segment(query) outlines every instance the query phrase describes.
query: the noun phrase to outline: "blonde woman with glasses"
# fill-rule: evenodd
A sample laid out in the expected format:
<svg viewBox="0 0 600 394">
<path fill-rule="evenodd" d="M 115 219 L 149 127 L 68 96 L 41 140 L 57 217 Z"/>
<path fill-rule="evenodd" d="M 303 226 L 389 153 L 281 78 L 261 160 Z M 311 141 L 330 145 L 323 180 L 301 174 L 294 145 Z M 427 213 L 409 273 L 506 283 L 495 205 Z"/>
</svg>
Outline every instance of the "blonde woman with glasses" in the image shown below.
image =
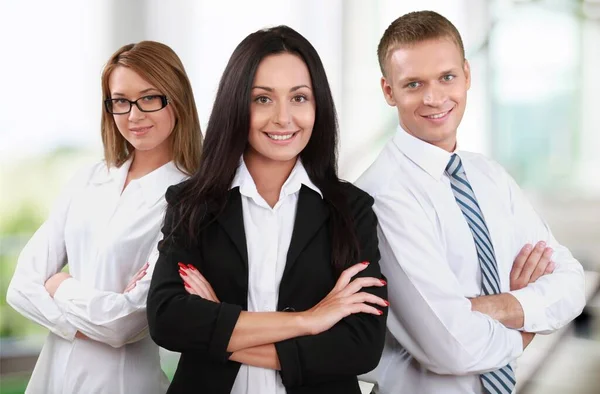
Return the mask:
<svg viewBox="0 0 600 394">
<path fill-rule="evenodd" d="M 50 330 L 27 389 L 27 393 L 104 393 L 108 394 L 165 393 L 169 381 L 161 370 L 158 347 L 147 334 L 146 297 L 156 258 L 154 251 L 161 237 L 160 230 L 166 205 L 164 195 L 167 188 L 182 181 L 198 169 L 202 140 L 198 116 L 190 83 L 180 59 L 168 46 L 155 42 L 145 41 L 124 46 L 111 56 L 102 74 L 103 107 L 101 131 L 104 148 L 104 160 L 78 173 L 68 186 L 47 219 L 21 252 L 7 295 L 8 303 L 26 317 Z M 69 273 L 61 271 L 68 263 Z"/>
</svg>

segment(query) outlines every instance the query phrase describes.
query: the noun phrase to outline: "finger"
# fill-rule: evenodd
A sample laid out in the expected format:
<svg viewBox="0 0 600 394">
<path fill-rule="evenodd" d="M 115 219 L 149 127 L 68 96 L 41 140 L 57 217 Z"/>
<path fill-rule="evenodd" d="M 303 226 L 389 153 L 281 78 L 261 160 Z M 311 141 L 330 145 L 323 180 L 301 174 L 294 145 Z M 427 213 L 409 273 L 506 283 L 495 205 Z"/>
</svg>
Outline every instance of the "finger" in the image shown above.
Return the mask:
<svg viewBox="0 0 600 394">
<path fill-rule="evenodd" d="M 547 268 L 551 260 L 553 252 L 553 249 L 549 247 L 546 247 L 535 270 L 534 270 L 528 283 L 533 283 L 543 275 Z"/>
<path fill-rule="evenodd" d="M 383 315 L 383 311 L 380 310 L 370 305 L 362 303 L 358 303 L 356 304 L 352 304 L 350 311 L 351 314 L 364 313 L 366 313 L 374 315 L 379 316 Z"/>
<path fill-rule="evenodd" d="M 188 265 L 188 270 L 186 271 L 190 277 L 193 277 L 198 279 L 203 285 L 205 289 L 210 295 L 212 300 L 218 302 L 218 299 L 214 290 L 208 281 L 194 266 Z"/>
<path fill-rule="evenodd" d="M 547 267 L 544 273 L 544 274 L 548 274 L 553 273 L 556 267 L 556 263 L 554 261 L 550 261 L 550 262 Z"/>
<path fill-rule="evenodd" d="M 190 294 L 199 296 L 195 290 L 188 284 L 185 281 L 184 283 L 184 287 L 186 291 Z"/>
<path fill-rule="evenodd" d="M 180 274 L 185 283 L 186 283 L 194 289 L 198 295 L 205 299 L 212 299 L 210 292 L 207 291 L 206 287 L 197 277 L 193 276 L 189 270 L 186 272 L 180 270 Z"/>
<path fill-rule="evenodd" d="M 389 302 L 378 296 L 368 293 L 364 292 L 360 292 L 352 295 L 344 300 L 347 302 L 354 303 L 364 303 L 366 302 L 379 305 L 383 307 L 389 307 Z"/>
<path fill-rule="evenodd" d="M 197 295 L 202 298 L 204 299 L 208 299 L 209 297 L 208 293 L 200 286 L 194 283 L 190 282 L 188 278 L 184 278 L 184 286 L 187 290 L 191 290 L 193 294 Z"/>
<path fill-rule="evenodd" d="M 533 272 L 537 266 L 545 249 L 546 243 L 540 240 L 536 245 L 531 252 L 518 278 L 521 282 L 526 284 L 530 282 L 531 276 Z"/>
<path fill-rule="evenodd" d="M 344 270 L 338 279 L 335 286 L 334 285 L 334 290 L 338 291 L 346 287 L 353 277 L 360 272 L 364 270 L 369 266 L 369 262 L 364 262 L 356 264 Z"/>
<path fill-rule="evenodd" d="M 131 283 L 133 284 L 130 284 L 125 288 L 124 293 L 128 293 L 129 292 L 134 288 L 135 288 L 135 283 Z"/>
<path fill-rule="evenodd" d="M 366 287 L 382 287 L 387 284 L 385 280 L 377 278 L 369 277 L 362 277 L 356 279 L 352 281 L 344 288 L 339 292 L 339 296 L 348 296 L 357 292 Z"/>
<path fill-rule="evenodd" d="M 511 270 L 510 279 L 514 280 L 518 278 L 526 261 L 530 254 L 532 249 L 532 244 L 525 244 L 519 253 L 516 257 Z"/>
</svg>

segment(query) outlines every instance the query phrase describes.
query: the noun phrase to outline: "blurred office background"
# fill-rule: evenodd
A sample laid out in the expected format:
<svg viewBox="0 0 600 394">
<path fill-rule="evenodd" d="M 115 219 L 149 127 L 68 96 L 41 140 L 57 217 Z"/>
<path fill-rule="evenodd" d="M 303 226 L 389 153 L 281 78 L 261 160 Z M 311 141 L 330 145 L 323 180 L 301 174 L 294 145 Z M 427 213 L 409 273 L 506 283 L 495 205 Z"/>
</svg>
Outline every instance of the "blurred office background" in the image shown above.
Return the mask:
<svg viewBox="0 0 600 394">
<path fill-rule="evenodd" d="M 504 165 L 526 191 L 562 243 L 568 246 L 587 270 L 588 306 L 580 319 L 558 334 L 536 338 L 521 360 L 518 374 L 522 393 L 600 393 L 600 299 L 598 294 L 600 263 L 600 134 L 597 111 L 600 104 L 600 0 L 259 0 L 253 1 L 215 0 L 88 0 L 20 1 L 0 0 L 0 393 L 22 393 L 46 333 L 43 329 L 27 321 L 6 304 L 5 295 L 20 250 L 44 219 L 58 192 L 78 167 L 101 159 L 102 151 L 99 130 L 101 107 L 100 75 L 104 62 L 121 45 L 146 39 L 161 41 L 171 46 L 182 59 L 192 82 L 203 128 L 207 122 L 219 78 L 233 49 L 247 34 L 263 27 L 286 24 L 304 34 L 318 50 L 326 67 L 339 114 L 341 131 L 340 166 L 341 175 L 352 182 L 367 168 L 396 129 L 396 112 L 386 104 L 380 90 L 376 48 L 381 34 L 396 17 L 413 10 L 432 9 L 448 17 L 462 33 L 473 74 L 468 107 L 459 132 L 460 148 L 489 154 Z M 165 352 L 164 366 L 171 374 L 177 356 Z"/>
</svg>

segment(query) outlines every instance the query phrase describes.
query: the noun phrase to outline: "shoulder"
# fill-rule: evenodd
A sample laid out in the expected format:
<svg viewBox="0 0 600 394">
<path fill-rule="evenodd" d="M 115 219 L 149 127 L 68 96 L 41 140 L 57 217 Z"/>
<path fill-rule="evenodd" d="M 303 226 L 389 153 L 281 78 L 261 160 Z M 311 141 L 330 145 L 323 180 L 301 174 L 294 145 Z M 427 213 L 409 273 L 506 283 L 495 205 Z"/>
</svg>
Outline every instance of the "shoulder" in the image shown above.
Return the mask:
<svg viewBox="0 0 600 394">
<path fill-rule="evenodd" d="M 341 184 L 341 190 L 346 200 L 351 211 L 355 216 L 366 209 L 372 209 L 374 201 L 373 197 L 369 194 L 360 188 L 350 183 L 342 181 Z"/>
<path fill-rule="evenodd" d="M 174 185 L 168 187 L 165 193 L 165 198 L 169 206 L 174 205 L 182 198 L 185 191 L 187 189 L 191 186 L 191 181 L 192 180 L 188 179 L 184 181 Z"/>
<path fill-rule="evenodd" d="M 398 174 L 403 173 L 402 166 L 403 155 L 398 149 L 392 140 L 390 140 L 375 160 L 355 182 L 356 185 L 373 196 L 375 196 L 387 190 L 394 181 L 398 179 Z"/>
</svg>

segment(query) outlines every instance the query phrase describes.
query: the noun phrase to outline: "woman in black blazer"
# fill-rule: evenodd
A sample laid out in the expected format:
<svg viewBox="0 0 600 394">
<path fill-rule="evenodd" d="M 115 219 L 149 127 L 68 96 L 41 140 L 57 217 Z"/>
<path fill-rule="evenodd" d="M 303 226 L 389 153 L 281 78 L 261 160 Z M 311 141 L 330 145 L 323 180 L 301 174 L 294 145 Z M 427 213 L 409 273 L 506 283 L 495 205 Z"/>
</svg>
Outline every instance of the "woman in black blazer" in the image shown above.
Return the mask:
<svg viewBox="0 0 600 394">
<path fill-rule="evenodd" d="M 169 393 L 298 394 L 360 393 L 356 376 L 376 367 L 384 344 L 387 290 L 380 271 L 375 217 L 370 196 L 352 185 L 338 180 L 336 166 L 337 122 L 331 91 L 319 55 L 306 39 L 289 27 L 281 26 L 249 34 L 236 48 L 222 76 L 207 130 L 201 167 L 191 179 L 166 191 L 168 206 L 158 260 L 150 288 L 147 307 L 150 334 L 159 346 L 182 353 Z"/>
</svg>

